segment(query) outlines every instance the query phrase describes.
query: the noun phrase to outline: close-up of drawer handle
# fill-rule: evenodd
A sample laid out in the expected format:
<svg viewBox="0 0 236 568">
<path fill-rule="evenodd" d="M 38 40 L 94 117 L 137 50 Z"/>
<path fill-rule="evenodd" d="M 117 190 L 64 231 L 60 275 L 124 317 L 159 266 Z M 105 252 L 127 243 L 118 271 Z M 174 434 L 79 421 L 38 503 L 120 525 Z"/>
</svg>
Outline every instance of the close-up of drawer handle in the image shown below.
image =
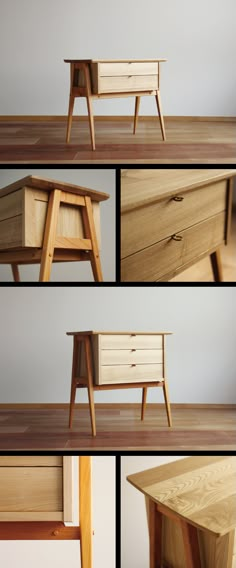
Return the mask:
<svg viewBox="0 0 236 568">
<path fill-rule="evenodd" d="M 136 352 L 136 349 L 131 349 L 131 352 Z"/>
<path fill-rule="evenodd" d="M 170 238 L 176 241 L 182 241 L 183 240 L 183 236 L 179 235 L 174 235 Z"/>
<path fill-rule="evenodd" d="M 184 197 L 182 196 L 176 196 L 172 198 L 174 199 L 172 200 L 179 202 L 184 200 Z"/>
<path fill-rule="evenodd" d="M 136 364 L 131 364 L 131 367 L 136 367 Z"/>
<path fill-rule="evenodd" d="M 136 334 L 131 334 L 131 337 L 136 337 Z"/>
</svg>

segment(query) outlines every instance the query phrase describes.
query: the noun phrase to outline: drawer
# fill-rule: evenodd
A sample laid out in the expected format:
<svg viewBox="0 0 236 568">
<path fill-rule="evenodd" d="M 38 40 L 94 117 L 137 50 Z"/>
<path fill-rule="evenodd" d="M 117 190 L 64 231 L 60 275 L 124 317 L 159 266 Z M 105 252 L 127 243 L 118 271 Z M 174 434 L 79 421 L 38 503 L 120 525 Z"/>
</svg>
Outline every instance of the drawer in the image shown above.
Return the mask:
<svg viewBox="0 0 236 568">
<path fill-rule="evenodd" d="M 146 349 L 122 350 L 124 349 L 116 350 L 108 349 L 106 350 L 101 350 L 101 365 L 131 364 L 158 363 L 162 363 L 162 349 Z"/>
<path fill-rule="evenodd" d="M 155 381 L 163 379 L 162 364 L 145 364 L 143 365 L 117 365 L 111 366 L 109 365 L 100 367 L 100 375 L 99 384 L 110 383 L 110 384 L 117 383 L 131 383 L 149 381 Z"/>
<path fill-rule="evenodd" d="M 101 93 L 124 92 L 143 91 L 150 91 L 158 89 L 158 84 L 157 75 L 129 75 L 125 76 L 101 77 L 99 79 L 99 88 L 98 92 Z"/>
<path fill-rule="evenodd" d="M 100 349 L 126 349 L 130 350 L 135 348 L 136 349 L 162 349 L 162 335 L 137 335 L 133 334 L 109 335 L 104 335 L 100 335 Z"/>
<path fill-rule="evenodd" d="M 50 519 L 61 519 L 63 508 L 63 485 L 62 468 L 58 467 L 0 467 L 0 521 L 1 519 L 1 513 L 6 512 L 10 513 L 13 512 L 40 512 L 51 513 Z M 55 513 L 62 513 L 58 515 Z M 48 516 L 45 518 L 49 520 Z"/>
<path fill-rule="evenodd" d="M 177 241 L 170 238 L 165 239 L 121 261 L 121 281 L 149 281 L 151 282 L 163 279 L 167 274 L 172 276 L 179 271 L 184 269 L 186 265 L 194 263 L 202 255 L 217 248 L 224 241 L 225 231 L 225 211 L 184 231 L 178 232 L 178 236 L 182 237 L 182 241 Z"/>
<path fill-rule="evenodd" d="M 99 63 L 99 77 L 106 76 L 139 75 L 158 75 L 158 64 L 154 62 L 117 62 L 111 63 Z"/>
<path fill-rule="evenodd" d="M 46 220 L 47 208 L 49 193 L 44 191 L 25 187 L 15 192 L 0 198 L 0 250 L 25 247 L 41 247 L 43 242 L 43 234 Z M 63 204 L 60 207 L 56 234 L 59 236 L 84 238 L 84 232 L 81 213 L 81 208 L 74 206 Z M 93 212 L 97 236 L 100 248 L 100 220 L 99 203 L 93 201 Z"/>
<path fill-rule="evenodd" d="M 147 206 L 123 214 L 121 218 L 121 257 L 124 258 L 129 255 L 153 244 L 212 216 L 226 209 L 227 191 L 227 180 L 223 180 L 191 191 L 185 192 L 181 195 L 181 190 L 178 197 L 183 197 L 180 202 L 172 197 Z M 157 184 L 156 192 L 158 198 L 158 193 L 160 189 Z"/>
<path fill-rule="evenodd" d="M 0 456 L 0 468 L 5 466 L 14 467 L 28 466 L 35 467 L 62 467 L 63 463 L 63 459 L 62 456 Z"/>
</svg>

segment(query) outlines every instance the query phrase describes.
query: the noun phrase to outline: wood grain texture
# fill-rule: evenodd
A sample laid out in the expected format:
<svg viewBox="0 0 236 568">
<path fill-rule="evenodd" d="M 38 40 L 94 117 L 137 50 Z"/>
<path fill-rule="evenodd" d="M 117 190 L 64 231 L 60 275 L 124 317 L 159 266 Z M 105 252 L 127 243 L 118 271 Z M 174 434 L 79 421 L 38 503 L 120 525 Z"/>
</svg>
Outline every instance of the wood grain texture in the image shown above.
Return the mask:
<svg viewBox="0 0 236 568">
<path fill-rule="evenodd" d="M 15 522 L 9 522 L 11 523 L 0 522 L 0 540 L 13 540 L 14 535 L 14 540 L 55 540 L 53 541 L 62 540 L 80 540 L 81 536 L 80 527 L 75 526 L 69 527 L 65 526 L 63 522 L 51 522 L 47 521 L 43 522 L 23 522 L 25 521 Z"/>
<path fill-rule="evenodd" d="M 191 117 L 177 119 L 173 118 L 165 119 L 167 141 L 163 144 L 160 129 L 156 127 L 157 116 L 151 118 L 151 125 L 149 117 L 140 117 L 139 125 L 134 138 L 133 133 L 133 116 L 128 117 L 95 117 L 97 150 L 92 151 L 87 116 L 78 121 L 74 118 L 74 124 L 71 131 L 71 144 L 65 144 L 66 118 L 49 117 L 51 120 L 37 120 L 37 116 L 22 120 L 17 118 L 0 121 L 0 162 L 5 164 L 10 163 L 18 163 L 67 164 L 71 163 L 92 164 L 169 164 L 205 164 L 231 164 L 234 168 L 236 159 L 236 124 L 234 119 L 223 121 L 219 118 L 196 120 Z"/>
<path fill-rule="evenodd" d="M 63 456 L 63 518 L 64 522 L 73 522 L 73 493 L 72 489 L 73 485 L 73 458 L 70 456 Z"/>
<path fill-rule="evenodd" d="M 121 177 L 122 181 L 121 186 L 121 214 L 179 194 L 184 195 L 186 191 L 192 190 L 202 186 L 210 185 L 220 180 L 232 177 L 236 174 L 236 169 L 200 169 L 176 170 L 158 169 L 154 170 L 150 169 L 146 170 L 138 169 L 121 170 Z"/>
<path fill-rule="evenodd" d="M 91 458 L 88 456 L 81 456 L 79 460 L 79 477 L 80 481 L 79 504 L 79 514 L 81 533 L 81 566 L 84 568 L 91 568 L 93 563 L 92 544 L 92 521 L 91 498 Z"/>
<path fill-rule="evenodd" d="M 62 499 L 62 469 L 53 467 L 0 467 L 0 520 L 4 520 L 2 513 L 9 517 L 12 511 L 14 517 L 15 513 L 20 513 L 23 520 L 38 520 L 37 513 L 48 512 L 48 520 L 58 519 L 62 521 L 62 515 L 56 515 L 57 511 L 62 513 L 63 508 Z M 31 519 L 31 513 L 33 513 L 33 518 Z M 44 518 L 43 514 L 40 518 Z"/>
<path fill-rule="evenodd" d="M 5 187 L 0 189 L 0 197 L 8 195 L 15 192 L 20 189 L 26 187 L 34 188 L 38 190 L 49 192 L 55 189 L 59 189 L 64 192 L 68 192 L 77 195 L 86 196 L 84 195 L 90 196 L 93 201 L 100 201 L 105 200 L 109 198 L 109 194 L 99 191 L 92 190 L 81 186 L 47 178 L 43 177 L 30 175 L 20 179 L 13 183 Z M 15 203 L 15 197 L 14 200 Z"/>
<path fill-rule="evenodd" d="M 184 229 L 207 219 L 221 212 L 226 210 L 226 196 L 227 182 L 224 180 L 206 185 L 200 187 L 187 191 L 181 195 L 181 201 L 176 201 L 174 194 L 169 198 L 165 198 L 159 201 L 159 197 L 162 192 L 162 187 L 158 180 L 158 172 L 157 174 L 157 181 L 151 187 L 158 186 L 156 190 L 157 200 L 153 203 L 143 207 L 129 211 L 121 216 L 121 257 L 124 258 L 138 251 L 170 236 Z M 188 175 L 188 170 L 185 170 L 185 180 Z M 125 183 L 122 191 L 125 193 Z M 175 174 L 177 170 L 170 170 Z M 145 189 L 148 191 L 148 183 Z M 166 170 L 169 179 L 168 171 Z"/>
<path fill-rule="evenodd" d="M 236 443 L 235 408 L 224 405 L 217 406 L 211 405 L 172 406 L 173 428 L 168 428 L 166 420 L 166 412 L 164 404 L 156 405 L 147 404 L 144 422 L 140 420 L 140 404 L 102 404 L 96 403 L 97 438 L 92 438 L 88 404 L 76 405 L 73 424 L 73 430 L 68 430 L 68 415 L 69 405 L 57 407 L 42 405 L 31 407 L 24 406 L 23 408 L 6 405 L 5 409 L 1 406 L 0 413 L 0 450 L 61 450 L 90 451 L 95 449 L 103 451 L 107 450 L 148 451 L 196 451 L 236 451 Z M 80 400 L 80 389 L 76 397 Z M 141 384 L 139 389 L 141 402 Z"/>
<path fill-rule="evenodd" d="M 133 485 L 158 504 L 160 504 L 184 520 L 199 528 L 221 536 L 236 528 L 236 457 L 208 457 L 204 456 L 184 459 L 169 465 L 143 472 L 129 476 L 128 479 Z M 150 484 L 150 476 L 154 481 Z"/>
<path fill-rule="evenodd" d="M 0 456 L 0 467 L 26 467 L 24 466 L 31 467 L 62 467 L 63 463 L 63 459 L 62 456 Z"/>
</svg>

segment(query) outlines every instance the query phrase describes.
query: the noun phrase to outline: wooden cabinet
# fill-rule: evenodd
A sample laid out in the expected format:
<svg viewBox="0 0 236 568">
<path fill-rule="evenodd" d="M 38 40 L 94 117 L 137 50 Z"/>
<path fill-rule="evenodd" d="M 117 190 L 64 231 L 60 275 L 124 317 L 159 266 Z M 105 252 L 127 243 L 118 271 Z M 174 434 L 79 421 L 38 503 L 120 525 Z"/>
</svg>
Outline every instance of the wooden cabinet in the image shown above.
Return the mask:
<svg viewBox="0 0 236 568">
<path fill-rule="evenodd" d="M 141 96 L 155 96 L 163 140 L 166 139 L 163 115 L 162 116 L 160 93 L 160 63 L 167 61 L 163 59 L 135 60 L 78 60 L 68 59 L 64 61 L 70 64 L 70 92 L 67 129 L 66 141 L 69 142 L 70 138 L 74 100 L 77 97 L 86 97 L 88 110 L 92 149 L 95 150 L 95 135 L 93 114 L 92 107 L 92 100 L 97 98 L 120 97 L 135 96 L 134 128 L 133 133 L 136 131 Z"/>
<path fill-rule="evenodd" d="M 145 495 L 148 519 L 150 546 L 150 567 L 159 566 L 175 568 L 233 568 L 235 564 L 235 536 L 236 518 L 235 497 L 236 475 L 236 458 L 225 456 L 197 456 L 177 461 L 128 476 L 128 481 Z"/>
<path fill-rule="evenodd" d="M 9 456 L 11 457 L 0 457 L 0 521 L 22 520 L 27 521 L 48 521 L 56 520 L 73 522 L 72 509 L 72 457 L 18 457 Z"/>
<path fill-rule="evenodd" d="M 93 391 L 105 388 L 116 388 L 143 387 L 142 417 L 143 419 L 146 402 L 147 386 L 161 386 L 163 389 L 169 426 L 171 426 L 171 417 L 166 372 L 166 345 L 165 340 L 169 332 L 146 333 L 138 332 L 104 332 L 84 331 L 82 332 L 68 332 L 74 339 L 70 413 L 70 426 L 72 426 L 72 420 L 76 389 L 83 386 L 88 388 L 92 429 L 94 436 L 96 432 L 93 396 Z"/>
<path fill-rule="evenodd" d="M 214 276 L 217 281 L 222 279 L 219 254 L 219 246 L 227 242 L 230 230 L 230 221 L 232 198 L 232 180 L 236 170 L 126 170 L 122 172 L 121 195 L 121 281 L 165 281 L 170 279 L 205 256 L 210 254 Z"/>
<path fill-rule="evenodd" d="M 12 274 L 16 276 L 16 268 L 18 264 L 41 263 L 40 274 L 40 281 L 49 280 L 52 261 L 89 260 L 93 268 L 95 280 L 102 280 L 99 252 L 101 243 L 100 234 L 100 201 L 107 199 L 110 195 L 74 185 L 32 176 L 28 176 L 0 190 L 0 263 L 11 263 L 14 269 Z M 19 280 L 19 276 L 14 279 Z"/>
</svg>

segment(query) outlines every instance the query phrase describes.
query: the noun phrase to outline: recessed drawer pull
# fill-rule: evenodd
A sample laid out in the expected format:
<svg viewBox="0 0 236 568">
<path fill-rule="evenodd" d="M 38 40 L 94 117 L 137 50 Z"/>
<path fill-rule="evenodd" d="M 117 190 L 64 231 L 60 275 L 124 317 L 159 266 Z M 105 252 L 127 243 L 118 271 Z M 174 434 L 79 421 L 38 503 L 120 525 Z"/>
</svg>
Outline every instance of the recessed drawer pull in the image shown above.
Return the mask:
<svg viewBox="0 0 236 568">
<path fill-rule="evenodd" d="M 136 364 L 131 364 L 131 367 L 136 367 Z"/>
<path fill-rule="evenodd" d="M 131 352 L 136 352 L 136 349 L 131 349 Z"/>
<path fill-rule="evenodd" d="M 176 241 L 182 241 L 183 240 L 183 236 L 179 235 L 174 235 L 170 238 Z"/>
<path fill-rule="evenodd" d="M 136 337 L 136 334 L 131 334 L 131 337 Z"/>
<path fill-rule="evenodd" d="M 176 196 L 172 198 L 174 199 L 172 200 L 179 202 L 184 200 L 184 197 L 182 196 Z"/>
</svg>

